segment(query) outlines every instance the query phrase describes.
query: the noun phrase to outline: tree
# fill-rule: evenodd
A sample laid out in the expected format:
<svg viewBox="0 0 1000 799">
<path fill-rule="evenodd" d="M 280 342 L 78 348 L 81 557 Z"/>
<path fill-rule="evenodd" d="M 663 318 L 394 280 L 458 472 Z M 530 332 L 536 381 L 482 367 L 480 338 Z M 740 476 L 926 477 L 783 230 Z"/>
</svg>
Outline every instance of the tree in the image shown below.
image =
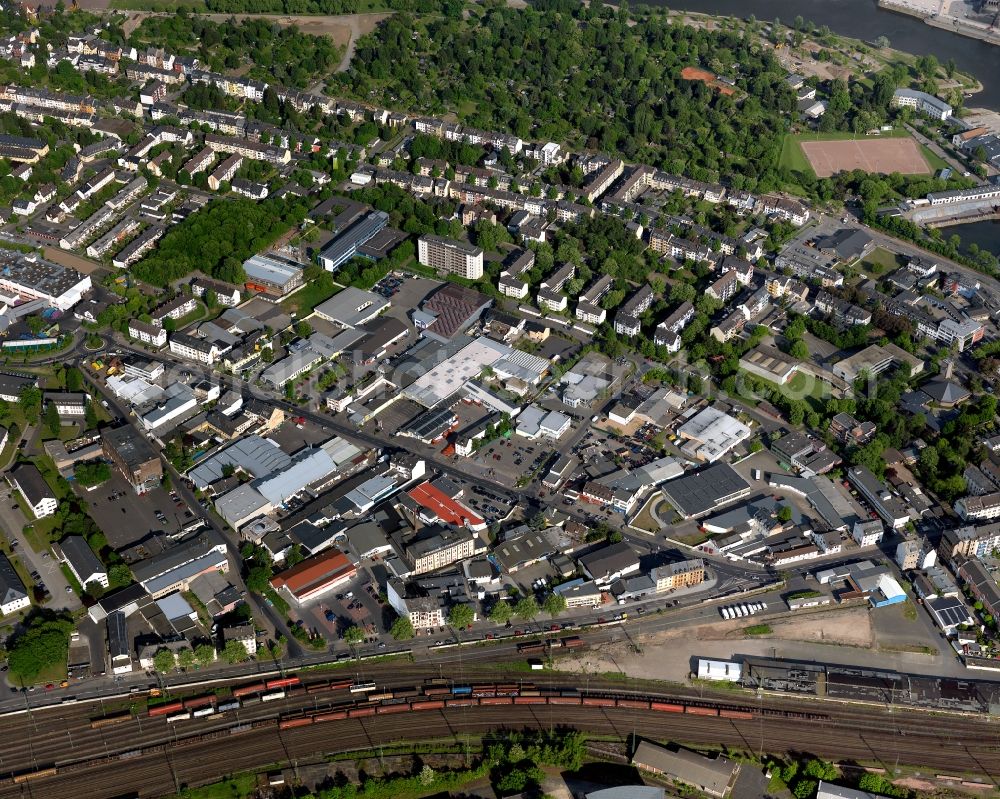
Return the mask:
<svg viewBox="0 0 1000 799">
<path fill-rule="evenodd" d="M 230 664 L 234 664 L 244 662 L 250 659 L 250 656 L 246 646 L 242 641 L 236 640 L 230 640 L 226 642 L 223 652 L 223 655 Z"/>
<path fill-rule="evenodd" d="M 183 648 L 177 654 L 177 665 L 182 669 L 186 670 L 192 668 L 195 663 L 195 655 L 192 649 L 188 648 Z"/>
<path fill-rule="evenodd" d="M 430 765 L 424 764 L 419 774 L 419 781 L 422 787 L 427 787 L 432 786 L 436 779 L 436 773 Z"/>
<path fill-rule="evenodd" d="M 350 646 L 356 646 L 365 641 L 365 633 L 358 625 L 351 625 L 344 630 L 341 636 L 344 641 Z"/>
<path fill-rule="evenodd" d="M 296 323 L 295 330 L 296 335 L 302 338 L 306 338 L 310 336 L 312 332 L 312 326 L 306 321 L 303 320 Z"/>
<path fill-rule="evenodd" d="M 285 567 L 290 568 L 302 562 L 305 558 L 305 556 L 300 545 L 296 543 L 291 546 L 285 556 Z"/>
<path fill-rule="evenodd" d="M 66 367 L 64 375 L 66 390 L 70 392 L 80 392 L 83 388 L 83 379 L 82 374 L 78 368 L 74 366 Z"/>
<path fill-rule="evenodd" d="M 88 431 L 97 429 L 100 423 L 94 402 L 87 402 L 85 406 L 85 426 Z"/>
<path fill-rule="evenodd" d="M 540 610 L 538 604 L 533 595 L 527 595 L 518 601 L 513 609 L 514 615 L 525 621 L 533 620 L 538 614 Z"/>
<path fill-rule="evenodd" d="M 153 660 L 154 670 L 161 674 L 166 674 L 174 670 L 176 663 L 176 658 L 174 652 L 166 648 L 162 648 L 155 653 Z"/>
<path fill-rule="evenodd" d="M 507 624 L 511 619 L 513 614 L 513 610 L 509 602 L 505 600 L 499 600 L 491 608 L 488 616 L 491 621 L 497 624 Z"/>
<path fill-rule="evenodd" d="M 9 668 L 11 684 L 27 685 L 33 683 L 40 674 L 48 669 L 61 664 L 64 668 L 69 648 L 70 635 L 74 626 L 71 618 L 65 614 L 55 614 L 49 611 L 36 611 L 29 618 L 7 641 L 7 663 Z"/>
<path fill-rule="evenodd" d="M 216 651 L 214 647 L 208 644 L 202 644 L 194 649 L 194 656 L 199 666 L 206 667 L 212 664 L 216 658 Z"/>
<path fill-rule="evenodd" d="M 117 563 L 109 568 L 108 575 L 110 588 L 118 588 L 128 586 L 132 581 L 132 575 L 128 566 L 123 563 Z"/>
<path fill-rule="evenodd" d="M 792 510 L 790 506 L 786 505 L 781 505 L 776 513 L 777 519 L 783 523 L 786 523 L 790 521 L 792 517 Z"/>
<path fill-rule="evenodd" d="M 789 354 L 797 360 L 802 361 L 808 360 L 810 356 L 810 353 L 807 345 L 804 340 L 798 339 L 792 343 L 789 349 Z"/>
<path fill-rule="evenodd" d="M 111 469 L 109 464 L 103 461 L 80 462 L 74 468 L 74 477 L 77 483 L 83 487 L 88 488 L 99 485 L 107 480 L 111 477 Z"/>
<path fill-rule="evenodd" d="M 547 595 L 543 601 L 542 607 L 553 619 L 566 610 L 566 600 L 563 595 L 552 592 Z"/>
<path fill-rule="evenodd" d="M 393 623 L 390 629 L 390 633 L 394 640 L 400 641 L 405 640 L 409 640 L 413 638 L 415 633 L 411 620 L 407 617 L 400 615 Z"/>
<path fill-rule="evenodd" d="M 453 627 L 460 629 L 464 629 L 470 626 L 473 622 L 475 617 L 475 612 L 469 604 L 461 603 L 451 607 L 448 617 L 448 624 Z"/>
<path fill-rule="evenodd" d="M 50 434 L 54 437 L 58 437 L 61 432 L 61 422 L 55 402 L 50 402 L 46 403 L 44 414 L 44 423 Z"/>
<path fill-rule="evenodd" d="M 252 566 L 249 570 L 246 579 L 247 588 L 251 591 L 258 594 L 264 594 L 270 587 L 270 580 L 272 576 L 272 570 L 270 565 L 261 564 Z"/>
</svg>

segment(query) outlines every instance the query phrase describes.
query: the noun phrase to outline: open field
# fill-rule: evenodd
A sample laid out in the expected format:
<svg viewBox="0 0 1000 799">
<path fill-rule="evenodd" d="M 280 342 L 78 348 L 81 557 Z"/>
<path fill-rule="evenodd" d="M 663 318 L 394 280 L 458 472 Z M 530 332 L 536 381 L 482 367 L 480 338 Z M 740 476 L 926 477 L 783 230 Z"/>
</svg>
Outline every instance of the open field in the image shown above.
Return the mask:
<svg viewBox="0 0 1000 799">
<path fill-rule="evenodd" d="M 869 138 L 841 140 L 800 141 L 799 146 L 817 177 L 828 177 L 841 172 L 859 169 L 871 173 L 890 174 L 894 172 L 905 174 L 929 174 L 931 170 L 917 143 L 913 139 L 892 137 L 888 138 Z"/>
</svg>

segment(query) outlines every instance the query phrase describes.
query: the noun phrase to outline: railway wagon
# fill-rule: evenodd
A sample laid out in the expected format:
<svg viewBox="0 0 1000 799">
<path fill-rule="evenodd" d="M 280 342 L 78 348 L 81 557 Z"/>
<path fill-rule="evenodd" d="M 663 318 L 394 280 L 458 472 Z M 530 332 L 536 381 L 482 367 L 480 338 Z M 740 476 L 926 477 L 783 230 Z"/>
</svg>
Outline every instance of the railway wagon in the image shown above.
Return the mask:
<svg viewBox="0 0 1000 799">
<path fill-rule="evenodd" d="M 541 642 L 527 642 L 518 644 L 517 650 L 519 654 L 535 654 L 544 652 L 546 647 L 545 643 Z"/>
<path fill-rule="evenodd" d="M 351 718 L 367 717 L 375 715 L 376 709 L 373 705 L 368 707 L 359 707 L 351 708 L 348 712 L 348 717 Z"/>
<path fill-rule="evenodd" d="M 513 697 L 505 696 L 495 696 L 493 697 L 484 697 L 480 699 L 480 706 L 494 706 L 509 705 L 513 704 Z"/>
<path fill-rule="evenodd" d="M 705 707 L 689 705 L 685 705 L 685 713 L 693 715 L 710 716 L 718 716 L 720 710 L 716 707 Z"/>
<path fill-rule="evenodd" d="M 268 702 L 283 699 L 286 697 L 286 691 L 282 689 L 282 690 L 273 691 L 265 694 L 262 694 L 260 698 L 261 702 Z"/>
<path fill-rule="evenodd" d="M 599 707 L 615 707 L 615 700 L 611 698 L 593 697 L 583 697 L 580 703 L 584 706 Z"/>
<path fill-rule="evenodd" d="M 439 696 L 451 694 L 450 688 L 443 686 L 430 686 L 428 687 L 424 687 L 423 692 L 424 696 Z"/>
<path fill-rule="evenodd" d="M 376 708 L 376 713 L 380 715 L 387 714 L 394 714 L 406 712 L 409 712 L 410 708 L 409 704 L 404 702 L 405 703 L 381 705 Z"/>
<path fill-rule="evenodd" d="M 192 716 L 191 711 L 187 710 L 167 716 L 167 723 L 175 723 L 179 721 L 186 720 L 190 719 Z"/>
<path fill-rule="evenodd" d="M 546 704 L 548 701 L 546 697 L 536 696 L 516 696 L 512 698 L 515 705 L 527 705 Z"/>
<path fill-rule="evenodd" d="M 264 682 L 259 682 L 237 688 L 232 691 L 232 695 L 238 698 L 259 693 L 265 690 L 266 687 Z"/>
<path fill-rule="evenodd" d="M 651 701 L 651 709 L 655 711 L 665 712 L 682 713 L 684 712 L 684 705 L 677 703 L 672 703 L 656 701 Z"/>
<path fill-rule="evenodd" d="M 93 719 L 92 718 L 90 725 L 92 729 L 123 723 L 131 720 L 132 716 L 131 712 L 125 712 Z"/>
<path fill-rule="evenodd" d="M 17 775 L 13 778 L 13 783 L 22 783 L 37 779 L 55 775 L 58 773 L 56 767 L 52 767 L 25 773 Z"/>
<path fill-rule="evenodd" d="M 310 725 L 314 723 L 314 718 L 310 716 L 307 717 L 286 719 L 279 722 L 279 729 L 287 729 L 301 727 Z"/>
<path fill-rule="evenodd" d="M 446 699 L 446 707 L 462 707 L 475 706 L 479 704 L 478 699 L 471 697 L 465 697 L 461 698 Z"/>
<path fill-rule="evenodd" d="M 581 705 L 581 697 L 577 696 L 552 696 L 548 698 L 548 703 L 554 705 L 573 705 L 577 706 Z"/>
<path fill-rule="evenodd" d="M 301 681 L 299 677 L 295 676 L 288 677 L 280 678 L 265 681 L 265 686 L 268 690 L 272 690 L 280 688 L 287 688 L 300 685 Z"/>
<path fill-rule="evenodd" d="M 330 721 L 346 719 L 348 711 L 346 710 L 338 710 L 340 711 L 335 711 L 319 714 L 314 717 L 316 723 L 326 722 Z"/>
<path fill-rule="evenodd" d="M 444 699 L 434 699 L 436 700 L 417 701 L 411 702 L 411 709 L 415 711 L 436 710 L 444 708 L 445 704 Z"/>
<path fill-rule="evenodd" d="M 650 707 L 650 700 L 645 700 L 617 699 L 617 707 L 622 708 L 644 709 L 648 710 Z"/>
<path fill-rule="evenodd" d="M 563 648 L 572 649 L 581 647 L 585 645 L 585 642 L 578 636 L 572 636 L 561 639 L 561 644 Z"/>
<path fill-rule="evenodd" d="M 732 719 L 753 719 L 753 713 L 745 710 L 740 710 L 723 708 L 719 712 L 719 716 Z"/>
<path fill-rule="evenodd" d="M 183 707 L 186 709 L 193 709 L 206 707 L 215 704 L 218 698 L 214 695 L 206 695 L 198 697 L 194 697 L 183 700 Z"/>
<path fill-rule="evenodd" d="M 183 702 L 179 701 L 152 706 L 148 710 L 148 716 L 153 717 L 164 716 L 183 710 Z"/>
</svg>

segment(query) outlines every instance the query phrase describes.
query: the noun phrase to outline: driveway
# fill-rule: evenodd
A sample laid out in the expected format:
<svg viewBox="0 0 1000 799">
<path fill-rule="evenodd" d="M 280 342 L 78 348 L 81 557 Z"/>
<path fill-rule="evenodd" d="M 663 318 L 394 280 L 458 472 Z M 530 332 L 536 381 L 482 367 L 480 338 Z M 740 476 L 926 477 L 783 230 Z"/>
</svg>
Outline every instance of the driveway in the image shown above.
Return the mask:
<svg viewBox="0 0 1000 799">
<path fill-rule="evenodd" d="M 32 550 L 23 534 L 23 528 L 28 522 L 21 510 L 14 510 L 10 487 L 4 484 L 0 488 L 0 527 L 9 541 L 16 542 L 15 552 L 29 572 L 37 572 L 52 596 L 47 606 L 54 610 L 65 609 L 73 612 L 83 605 L 75 593 L 65 591 L 68 584 L 56 560 L 47 549 L 45 553 L 37 553 Z"/>
</svg>

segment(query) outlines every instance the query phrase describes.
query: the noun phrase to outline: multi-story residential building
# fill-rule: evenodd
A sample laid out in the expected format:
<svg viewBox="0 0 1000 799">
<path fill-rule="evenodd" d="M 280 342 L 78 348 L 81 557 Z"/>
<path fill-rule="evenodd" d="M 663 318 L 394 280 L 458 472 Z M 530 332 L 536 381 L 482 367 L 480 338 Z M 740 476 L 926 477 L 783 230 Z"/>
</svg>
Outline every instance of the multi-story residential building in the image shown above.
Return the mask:
<svg viewBox="0 0 1000 799">
<path fill-rule="evenodd" d="M 822 313 L 828 315 L 837 322 L 847 325 L 863 325 L 870 324 L 872 317 L 871 312 L 858 306 L 848 302 L 825 291 L 820 291 L 815 298 L 815 308 Z"/>
<path fill-rule="evenodd" d="M 848 470 L 848 480 L 871 506 L 874 511 L 893 529 L 898 529 L 906 524 L 910 519 L 909 513 L 903 502 L 897 497 L 865 466 L 855 466 Z"/>
<path fill-rule="evenodd" d="M 609 275 L 603 275 L 594 282 L 580 297 L 575 310 L 575 317 L 591 324 L 600 324 L 604 322 L 608 312 L 598 304 L 608 292 L 614 284 L 614 278 Z"/>
<path fill-rule="evenodd" d="M 680 333 L 695 315 L 694 305 L 690 301 L 685 301 L 667 317 L 657 325 L 654 335 L 654 344 L 665 347 L 672 352 L 680 351 Z"/>
<path fill-rule="evenodd" d="M 155 247 L 156 243 L 166 232 L 166 228 L 159 224 L 153 224 L 148 227 L 137 237 L 113 257 L 112 264 L 119 268 L 125 268 L 141 259 L 145 254 Z"/>
<path fill-rule="evenodd" d="M 157 347 L 162 347 L 166 345 L 167 341 L 167 332 L 162 327 L 147 323 L 137 319 L 133 319 L 128 324 L 127 332 L 130 337 L 150 345 Z"/>
<path fill-rule="evenodd" d="M 883 524 L 880 520 L 874 519 L 875 520 L 856 521 L 852 530 L 852 536 L 859 547 L 876 546 L 882 539 L 884 532 Z"/>
<path fill-rule="evenodd" d="M 895 558 L 897 565 L 904 571 L 929 568 L 935 564 L 937 553 L 925 537 L 908 537 L 896 545 Z"/>
<path fill-rule="evenodd" d="M 772 217 L 787 221 L 798 228 L 803 225 L 809 220 L 809 210 L 798 201 L 775 195 L 765 195 L 758 200 L 757 212 Z"/>
<path fill-rule="evenodd" d="M 561 292 L 565 284 L 575 276 L 576 266 L 571 262 L 565 264 L 553 273 L 545 277 L 540 284 L 537 299 L 539 306 L 554 311 L 564 311 L 568 306 L 568 298 Z"/>
<path fill-rule="evenodd" d="M 440 272 L 458 275 L 470 280 L 480 279 L 483 274 L 483 250 L 470 244 L 432 235 L 423 235 L 418 241 L 418 260 L 422 265 L 429 266 Z"/>
<path fill-rule="evenodd" d="M 218 191 L 223 184 L 231 181 L 242 165 L 244 159 L 241 154 L 235 153 L 224 160 L 209 176 L 207 182 L 208 187 L 214 191 Z"/>
<path fill-rule="evenodd" d="M 652 304 L 655 297 L 655 293 L 649 284 L 644 284 L 616 312 L 614 322 L 615 332 L 619 335 L 633 336 L 638 335 L 641 329 L 640 317 Z"/>
<path fill-rule="evenodd" d="M 405 543 L 404 553 L 415 575 L 437 570 L 459 561 L 472 557 L 486 549 L 474 531 L 466 528 L 448 527 L 425 528 L 416 538 Z"/>
<path fill-rule="evenodd" d="M 594 172 L 585 183 L 581 190 L 581 196 L 585 197 L 592 203 L 610 188 L 613 183 L 620 177 L 624 170 L 624 163 L 616 158 L 602 168 Z"/>
<path fill-rule="evenodd" d="M 705 569 L 704 562 L 700 557 L 671 563 L 653 569 L 650 574 L 655 586 L 657 593 L 700 584 L 705 580 Z"/>
<path fill-rule="evenodd" d="M 222 136 L 215 134 L 207 134 L 205 138 L 206 145 L 215 151 L 241 155 L 246 159 L 264 161 L 275 164 L 288 164 L 291 159 L 291 153 L 289 149 L 253 142 L 243 139 Z"/>
<path fill-rule="evenodd" d="M 205 339 L 178 332 L 170 336 L 169 347 L 170 352 L 184 358 L 209 365 L 214 365 L 219 358 L 220 350 L 215 342 Z"/>
<path fill-rule="evenodd" d="M 1000 492 L 993 492 L 988 494 L 976 496 L 968 496 L 961 498 L 954 503 L 954 508 L 957 514 L 965 521 L 985 521 L 1000 518 Z"/>
<path fill-rule="evenodd" d="M 947 530 L 943 533 L 938 549 L 938 554 L 941 560 L 950 562 L 960 558 L 980 558 L 989 554 L 996 549 L 1000 548 L 1000 522 L 976 526 L 968 526 Z"/>
<path fill-rule="evenodd" d="M 731 271 L 722 275 L 705 290 L 705 295 L 724 303 L 736 295 L 740 285 L 735 271 Z"/>
<path fill-rule="evenodd" d="M 118 469 L 137 494 L 143 494 L 159 485 L 163 475 L 162 463 L 158 454 L 144 437 L 131 424 L 116 428 L 103 430 L 101 436 L 102 449 L 105 455 Z"/>
<path fill-rule="evenodd" d="M 895 89 L 893 97 L 893 104 L 899 107 L 909 107 L 917 109 L 919 112 L 936 120 L 943 121 L 951 117 L 953 109 L 949 104 L 930 94 L 920 91 L 904 88 Z"/>
<path fill-rule="evenodd" d="M 164 319 L 169 318 L 175 320 L 181 319 L 188 314 L 194 311 L 198 306 L 197 300 L 192 296 L 181 295 L 157 307 L 151 314 L 151 320 L 154 325 L 162 326 Z"/>
<path fill-rule="evenodd" d="M 54 515 L 58 507 L 57 498 L 35 465 L 31 463 L 20 463 L 8 473 L 8 480 L 13 488 L 18 491 L 36 519 Z"/>
</svg>

